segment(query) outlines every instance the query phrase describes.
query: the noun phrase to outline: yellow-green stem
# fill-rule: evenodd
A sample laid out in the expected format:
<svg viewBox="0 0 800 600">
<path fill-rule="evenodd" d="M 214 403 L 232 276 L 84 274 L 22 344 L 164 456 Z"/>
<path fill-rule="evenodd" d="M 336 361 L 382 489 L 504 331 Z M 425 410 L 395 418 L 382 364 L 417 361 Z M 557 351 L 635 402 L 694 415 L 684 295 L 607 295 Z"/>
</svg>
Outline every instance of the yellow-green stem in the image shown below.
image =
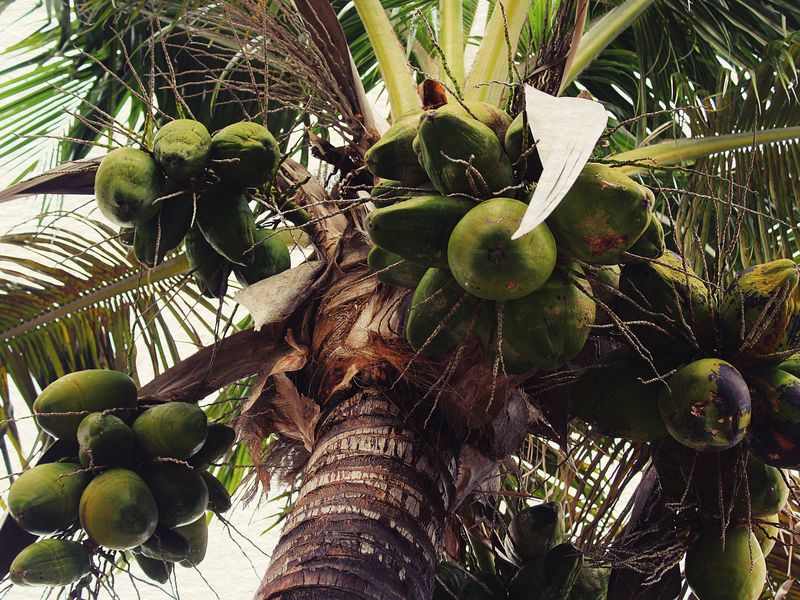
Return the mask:
<svg viewBox="0 0 800 600">
<path fill-rule="evenodd" d="M 464 46 L 463 13 L 461 0 L 440 0 L 440 44 L 444 56 L 440 58 L 441 67 L 439 73 L 439 79 L 445 82 L 451 89 L 462 88 L 465 77 L 464 56 Z M 446 64 L 449 76 L 443 65 Z"/>
<path fill-rule="evenodd" d="M 480 85 L 492 81 L 508 81 L 508 58 L 515 55 L 522 28 L 527 20 L 530 2 L 523 0 L 498 0 L 494 9 L 465 86 L 465 98 L 469 101 L 484 101 L 498 106 L 507 88 L 501 84 Z M 510 46 L 506 43 L 506 22 Z M 501 8 L 501 3 L 505 13 L 505 19 Z"/>
<path fill-rule="evenodd" d="M 749 147 L 754 144 L 768 144 L 792 140 L 800 140 L 800 126 L 767 129 L 756 132 L 746 132 L 701 138 L 691 138 L 666 141 L 610 156 L 609 159 L 621 162 L 641 161 L 641 165 L 628 165 L 620 168 L 625 172 L 631 174 L 646 172 L 649 166 L 662 166 L 693 161 L 699 158 L 722 152 Z"/>
<path fill-rule="evenodd" d="M 361 19 L 375 54 L 380 73 L 388 94 L 391 111 L 392 121 L 396 122 L 404 113 L 421 108 L 421 102 L 405 52 L 379 0 L 354 0 L 354 4 Z"/>
<path fill-rule="evenodd" d="M 655 0 L 626 0 L 605 14 L 595 22 L 591 24 L 588 30 L 581 39 L 579 48 L 562 82 L 562 89 L 566 88 L 614 39 L 629 27 L 641 14 L 645 10 L 654 4 Z"/>
</svg>

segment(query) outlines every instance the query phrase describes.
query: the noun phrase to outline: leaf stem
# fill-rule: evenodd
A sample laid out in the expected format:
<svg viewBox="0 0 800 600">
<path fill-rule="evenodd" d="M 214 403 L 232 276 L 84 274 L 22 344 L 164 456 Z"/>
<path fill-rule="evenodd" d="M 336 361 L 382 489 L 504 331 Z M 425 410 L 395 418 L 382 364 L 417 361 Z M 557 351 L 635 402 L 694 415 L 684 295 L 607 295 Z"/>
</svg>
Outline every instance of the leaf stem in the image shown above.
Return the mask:
<svg viewBox="0 0 800 600">
<path fill-rule="evenodd" d="M 621 162 L 640 161 L 644 163 L 650 163 L 654 166 L 675 164 L 694 160 L 714 154 L 749 147 L 755 144 L 769 144 L 794 140 L 800 140 L 800 126 L 759 130 L 755 132 L 745 132 L 698 138 L 689 138 L 666 141 L 609 156 L 609 159 Z M 622 166 L 621 170 L 628 174 L 635 174 L 647 172 L 648 164 Z"/>
<path fill-rule="evenodd" d="M 625 0 L 591 24 L 588 30 L 581 39 L 579 47 L 562 82 L 562 90 L 575 80 L 582 71 L 612 42 L 624 31 L 629 28 L 640 15 L 656 1 L 654 0 Z"/>
<path fill-rule="evenodd" d="M 451 87 L 456 88 L 463 86 L 465 78 L 463 11 L 461 0 L 440 0 L 440 31 L 441 45 L 444 55 L 440 60 L 442 64 L 438 77 L 443 81 L 451 76 Z M 449 76 L 443 66 L 445 62 L 449 70 Z"/>
<path fill-rule="evenodd" d="M 354 4 L 364 26 L 376 57 L 379 69 L 389 97 L 392 121 L 396 122 L 403 114 L 421 108 L 421 101 L 416 88 L 411 68 L 407 61 L 406 54 L 379 0 L 354 0 Z"/>
<path fill-rule="evenodd" d="M 466 101 L 484 101 L 498 106 L 506 88 L 500 84 L 481 85 L 493 81 L 506 81 L 509 68 L 509 56 L 514 56 L 519 43 L 522 28 L 527 20 L 530 2 L 522 0 L 498 0 L 495 6 L 466 83 L 465 95 Z M 511 48 L 506 44 L 506 25 Z M 500 7 L 501 3 L 505 12 L 505 17 Z"/>
</svg>

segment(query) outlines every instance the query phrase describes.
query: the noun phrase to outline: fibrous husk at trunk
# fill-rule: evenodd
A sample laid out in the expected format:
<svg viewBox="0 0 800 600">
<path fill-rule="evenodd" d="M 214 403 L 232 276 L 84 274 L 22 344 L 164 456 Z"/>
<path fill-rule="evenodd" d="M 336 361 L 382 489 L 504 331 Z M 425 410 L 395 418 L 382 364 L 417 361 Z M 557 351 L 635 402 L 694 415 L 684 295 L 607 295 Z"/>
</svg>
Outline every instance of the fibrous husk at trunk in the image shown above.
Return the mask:
<svg viewBox="0 0 800 600">
<path fill-rule="evenodd" d="M 519 446 L 537 415 L 524 394 L 493 373 L 492 364 L 475 344 L 450 363 L 416 357 L 402 335 L 408 305 L 405 292 L 379 283 L 366 264 L 369 245 L 360 229 L 351 226 L 340 235 L 333 265 L 316 286 L 323 293 L 319 302 L 307 307 L 297 332 L 310 336 L 296 343 L 308 346 L 308 365 L 289 379 L 272 368 L 243 418 L 251 413 L 265 428 L 252 439 L 255 443 L 271 430 L 285 426 L 284 435 L 308 444 L 308 435 L 315 418 L 310 399 L 323 411 L 313 431 L 312 451 L 302 477 L 300 496 L 287 522 L 258 598 L 428 598 L 432 588 L 435 559 L 442 540 L 445 516 L 496 469 L 498 462 Z M 447 368 L 459 385 L 442 385 L 440 378 Z M 479 406 L 479 419 L 471 419 L 463 408 Z"/>
</svg>

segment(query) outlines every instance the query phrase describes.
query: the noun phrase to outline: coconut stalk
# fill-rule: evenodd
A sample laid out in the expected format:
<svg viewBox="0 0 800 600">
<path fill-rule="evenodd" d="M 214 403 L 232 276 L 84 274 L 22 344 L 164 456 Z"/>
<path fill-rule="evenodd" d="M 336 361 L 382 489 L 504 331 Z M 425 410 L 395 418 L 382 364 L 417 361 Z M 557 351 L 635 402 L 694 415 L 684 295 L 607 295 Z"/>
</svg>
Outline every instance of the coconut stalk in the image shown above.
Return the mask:
<svg viewBox="0 0 800 600">
<path fill-rule="evenodd" d="M 389 97 L 392 121 L 396 122 L 403 114 L 421 108 L 421 101 L 417 92 L 412 71 L 408 63 L 406 54 L 379 0 L 355 0 L 354 4 L 365 28 L 376 57 L 377 63 Z"/>
<path fill-rule="evenodd" d="M 453 89 L 458 90 L 463 86 L 465 77 L 464 49 L 463 9 L 461 0 L 440 0 L 440 33 L 442 53 L 440 60 L 439 79 L 444 82 Z"/>
<path fill-rule="evenodd" d="M 609 156 L 609 160 L 625 163 L 636 162 L 619 167 L 629 175 L 647 172 L 649 168 L 653 168 L 689 162 L 708 156 L 761 144 L 771 144 L 800 139 L 800 126 L 795 126 L 760 130 L 761 131 L 736 133 L 710 137 L 670 140 L 638 148 Z"/>
<path fill-rule="evenodd" d="M 473 65 L 467 77 L 465 89 L 465 97 L 467 101 L 483 101 L 498 107 L 507 88 L 499 83 L 487 83 L 493 81 L 507 81 L 510 67 L 509 58 L 513 59 L 517 49 L 522 29 L 528 18 L 529 2 L 521 0 L 498 0 L 495 6 L 481 43 Z"/>
</svg>

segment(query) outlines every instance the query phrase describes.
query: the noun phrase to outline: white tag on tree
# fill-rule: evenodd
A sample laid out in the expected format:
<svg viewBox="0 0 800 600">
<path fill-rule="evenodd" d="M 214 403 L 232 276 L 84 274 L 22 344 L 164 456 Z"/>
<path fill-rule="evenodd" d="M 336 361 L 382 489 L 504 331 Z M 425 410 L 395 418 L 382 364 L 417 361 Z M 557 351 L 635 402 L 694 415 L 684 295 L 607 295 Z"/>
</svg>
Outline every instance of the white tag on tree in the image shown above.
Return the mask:
<svg viewBox="0 0 800 600">
<path fill-rule="evenodd" d="M 606 127 L 608 117 L 602 103 L 575 97 L 555 97 L 526 85 L 525 90 L 527 119 L 543 168 L 542 174 L 530 200 L 529 205 L 518 229 L 511 238 L 516 239 L 530 232 L 543 222 L 555 209 L 574 183 L 588 160 L 598 140 Z"/>
</svg>

